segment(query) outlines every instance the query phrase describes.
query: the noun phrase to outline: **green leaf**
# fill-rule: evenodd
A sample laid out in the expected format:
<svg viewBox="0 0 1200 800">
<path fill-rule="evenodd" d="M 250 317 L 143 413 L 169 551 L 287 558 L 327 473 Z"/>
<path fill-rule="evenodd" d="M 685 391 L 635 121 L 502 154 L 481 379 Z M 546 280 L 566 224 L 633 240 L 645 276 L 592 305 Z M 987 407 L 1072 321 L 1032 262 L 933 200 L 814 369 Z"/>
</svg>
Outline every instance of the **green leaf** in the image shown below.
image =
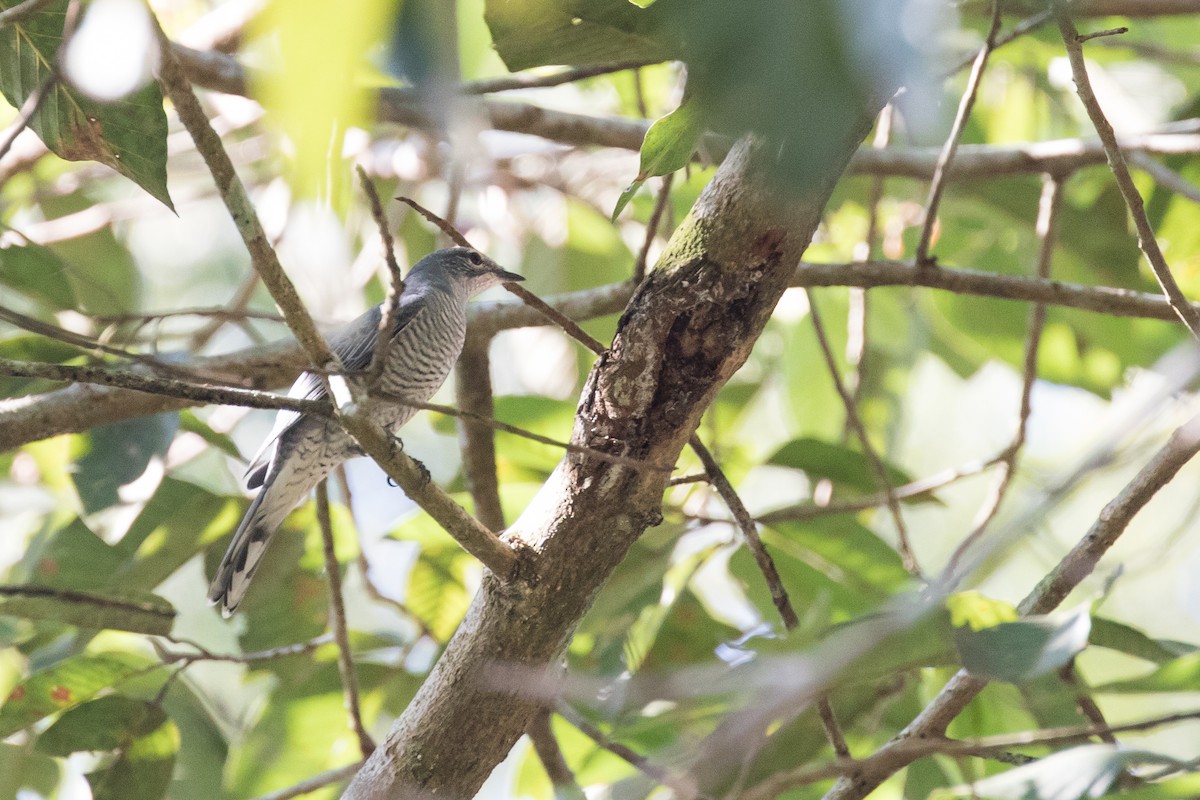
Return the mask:
<svg viewBox="0 0 1200 800">
<path fill-rule="evenodd" d="M 977 591 L 965 591 L 952 594 L 946 600 L 946 606 L 951 614 L 951 623 L 956 627 L 969 626 L 971 630 L 976 631 L 995 627 L 1003 623 L 1017 621 L 1020 617 L 1015 607 L 1008 603 L 990 598 Z"/>
<path fill-rule="evenodd" d="M 657 120 L 647 131 L 641 147 L 639 172 L 632 183 L 621 193 L 612 215 L 613 222 L 648 177 L 666 175 L 683 168 L 688 163 L 703 129 L 697 105 L 685 97 L 682 103 L 672 112 Z"/>
<path fill-rule="evenodd" d="M 113 694 L 84 703 L 65 713 L 37 738 L 37 749 L 47 754 L 65 757 L 75 752 L 116 750 L 134 739 L 153 732 L 168 718 L 160 706 L 122 695 Z"/>
<path fill-rule="evenodd" d="M 30 120 L 30 126 L 52 152 L 69 161 L 93 160 L 106 165 L 132 180 L 165 205 L 173 209 L 166 182 L 167 124 L 161 92 L 157 84 L 152 82 L 122 100 L 111 103 L 97 103 L 57 80 Z M 19 22 L 0 29 L 0 90 L 12 106 L 19 108 L 52 75 L 62 41 L 67 0 L 56 0 L 44 9 Z M 0 0 L 0 10 L 17 5 L 17 0 Z"/>
<path fill-rule="evenodd" d="M 836 485 L 866 493 L 880 491 L 870 460 L 862 453 L 844 446 L 812 438 L 800 438 L 787 443 L 768 459 L 768 463 L 803 470 L 813 479 L 829 479 Z M 892 465 L 884 464 L 889 483 L 894 486 L 910 483 L 912 479 L 907 473 Z"/>
<path fill-rule="evenodd" d="M 79 458 L 73 478 L 86 511 L 92 513 L 119 504 L 119 489 L 140 477 L 145 471 L 152 458 L 165 456 L 179 424 L 179 415 L 175 412 L 167 412 L 151 416 L 118 422 L 93 428 L 82 438 L 86 443 L 86 452 Z"/>
<path fill-rule="evenodd" d="M 963 665 L 973 674 L 980 677 L 1017 683 L 1024 682 L 1068 664 L 1086 645 L 1090 628 L 1090 619 L 1086 606 L 1073 612 L 1051 616 L 1029 617 L 1013 622 L 1004 622 L 992 627 L 977 631 L 966 628 L 956 628 L 954 639 Z"/>
<path fill-rule="evenodd" d="M 17 586 L 0 586 L 0 614 L 65 623 L 92 630 L 111 629 L 153 635 L 166 635 L 170 633 L 176 612 L 169 602 L 154 594 L 132 590 L 120 591 L 86 592 L 31 585 Z"/>
<path fill-rule="evenodd" d="M 496 49 L 509 69 L 513 71 L 554 64 L 586 65 L 629 60 L 661 61 L 673 58 L 672 50 L 662 39 L 662 26 L 669 17 L 654 6 L 642 10 L 623 0 L 486 0 L 485 15 Z"/>
<path fill-rule="evenodd" d="M 66 277 L 66 265 L 49 248 L 33 244 L 5 246 L 5 240 L 0 238 L 0 284 L 21 292 L 33 299 L 43 302 L 50 308 L 55 310 L 70 309 L 76 307 L 76 299 L 71 283 Z"/>
<path fill-rule="evenodd" d="M 114 686 L 129 678 L 147 671 L 153 666 L 144 658 L 130 653 L 111 652 L 73 656 L 47 669 L 31 675 L 14 688 L 0 709 L 0 738 L 5 738 L 49 715 L 73 708 L 95 696 L 98 692 Z"/>
<path fill-rule="evenodd" d="M 427 547 L 414 565 L 408 579 L 405 596 L 409 609 L 426 624 L 437 639 L 444 642 L 452 635 L 465 614 L 471 599 L 465 584 L 465 571 L 473 559 L 459 549 L 442 548 L 432 551 Z"/>
<path fill-rule="evenodd" d="M 1089 644 L 1115 650 L 1160 664 L 1164 664 L 1180 656 L 1194 652 L 1197 648 L 1189 644 L 1167 640 L 1152 639 L 1144 633 L 1128 625 L 1104 618 L 1093 617 Z"/>
<path fill-rule="evenodd" d="M 1126 750 L 1114 744 L 1091 744 L 1069 749 L 958 789 L 956 793 L 995 800 L 1075 800 L 1101 797 L 1124 770 L 1131 766 L 1144 764 L 1163 765 L 1180 765 L 1179 761 L 1164 755 L 1140 750 Z"/>
<path fill-rule="evenodd" d="M 175 761 L 180 745 L 180 734 L 174 723 L 164 716 L 158 726 L 132 740 L 129 745 L 120 751 L 114 763 L 88 774 L 94 800 L 158 800 L 165 795 L 173 774 Z"/>
<path fill-rule="evenodd" d="M 1140 693 L 1189 691 L 1195 692 L 1200 686 L 1200 652 L 1176 658 L 1163 664 L 1158 668 L 1146 675 L 1136 678 L 1107 683 L 1093 688 L 1095 692 Z"/>
</svg>

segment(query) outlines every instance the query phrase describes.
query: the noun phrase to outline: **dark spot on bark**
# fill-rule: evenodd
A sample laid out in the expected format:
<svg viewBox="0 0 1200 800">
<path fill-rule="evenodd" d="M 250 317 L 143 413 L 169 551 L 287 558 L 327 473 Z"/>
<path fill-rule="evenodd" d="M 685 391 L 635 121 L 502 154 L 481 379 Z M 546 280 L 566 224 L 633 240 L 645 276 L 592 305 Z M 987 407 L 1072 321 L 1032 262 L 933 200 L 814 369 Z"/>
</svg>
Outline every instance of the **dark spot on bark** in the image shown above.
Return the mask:
<svg viewBox="0 0 1200 800">
<path fill-rule="evenodd" d="M 770 229 L 756 238 L 749 251 L 756 261 L 763 261 L 772 260 L 779 256 L 781 244 L 786 237 L 786 232 L 781 229 Z"/>
</svg>

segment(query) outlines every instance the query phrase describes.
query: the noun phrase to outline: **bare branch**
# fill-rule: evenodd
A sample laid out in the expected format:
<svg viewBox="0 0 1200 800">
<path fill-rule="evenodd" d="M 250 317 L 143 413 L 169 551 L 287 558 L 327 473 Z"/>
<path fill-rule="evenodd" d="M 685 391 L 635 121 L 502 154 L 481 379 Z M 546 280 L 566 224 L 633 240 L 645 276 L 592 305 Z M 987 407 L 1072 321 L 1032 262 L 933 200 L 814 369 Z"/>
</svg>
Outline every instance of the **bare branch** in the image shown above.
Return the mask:
<svg viewBox="0 0 1200 800">
<path fill-rule="evenodd" d="M 631 282 L 636 285 L 644 279 L 649 251 L 657 234 L 661 219 L 670 197 L 670 192 L 674 174 L 669 174 L 662 177 L 654 208 L 647 224 L 644 240 L 635 260 L 631 278 Z"/>
<path fill-rule="evenodd" d="M 799 621 L 773 560 L 761 541 L 755 522 L 711 453 L 697 435 L 693 434 L 689 441 L 689 446 L 701 460 L 711 485 L 716 489 L 733 515 L 751 553 L 768 586 L 773 602 L 781 617 L 787 630 L 792 630 L 798 625 Z"/>
<path fill-rule="evenodd" d="M 941 200 L 945 187 L 948 168 L 955 156 L 968 118 L 973 107 L 982 76 L 991 52 L 995 46 L 1002 19 L 1002 0 L 992 0 L 992 15 L 990 27 L 984 43 L 975 59 L 950 132 L 936 163 L 927 201 L 921 234 L 916 247 L 914 261 L 919 266 L 930 266 L 929 248 Z"/>
<path fill-rule="evenodd" d="M 535 714 L 527 727 L 526 732 L 555 790 L 555 797 L 583 798 L 584 795 L 563 755 L 551 726 L 551 711 L 546 707 Z"/>
<path fill-rule="evenodd" d="M 1046 316 L 1044 303 L 1036 303 L 1030 308 L 1023 365 L 1023 382 L 1016 428 L 1012 441 L 1000 456 L 998 473 L 986 501 L 979 511 L 972 531 L 953 552 L 943 572 L 943 581 L 951 582 L 961 558 L 984 534 L 999 510 L 1011 481 L 1018 455 L 1025 443 L 1028 420 L 1031 414 L 1032 390 L 1037 377 L 1037 358 Z M 1057 223 L 1062 201 L 1062 184 L 1056 177 L 1045 176 L 1036 227 L 1040 245 L 1036 274 L 1039 280 L 1048 280 L 1056 237 Z"/>
<path fill-rule="evenodd" d="M 459 428 L 463 475 L 475 506 L 476 514 L 484 525 L 494 530 L 503 529 L 506 525 L 499 494 L 493 427 L 481 421 L 493 417 L 494 407 L 490 371 L 489 345 L 491 339 L 469 335 L 456 367 L 456 397 L 462 422 Z"/>
<path fill-rule="evenodd" d="M 806 289 L 809 303 L 809 311 L 818 342 L 836 390 L 842 400 L 848 422 L 856 434 L 874 474 L 876 481 L 887 497 L 887 505 L 897 529 L 898 547 L 905 569 L 915 576 L 920 576 L 920 569 L 912 550 L 899 502 L 882 460 L 873 445 L 840 375 L 836 360 L 820 317 L 813 292 Z"/>
<path fill-rule="evenodd" d="M 360 712 L 358 681 L 354 666 L 347 628 L 341 580 L 340 565 L 336 556 L 328 493 L 327 480 L 322 479 L 316 488 L 316 500 L 317 518 L 322 537 L 324 563 L 329 584 L 330 600 L 329 625 L 338 649 L 338 668 L 343 688 L 344 700 L 353 730 L 358 740 L 362 758 L 367 758 L 374 749 L 375 743 L 364 728 Z"/>
<path fill-rule="evenodd" d="M 181 121 L 191 136 L 214 178 L 218 191 L 247 248 L 252 262 L 313 366 L 323 367 L 340 363 L 319 333 L 289 278 L 284 271 L 263 229 L 253 205 L 218 135 L 211 126 L 174 54 L 170 44 L 155 19 L 154 23 L 161 47 L 159 75 L 164 92 L 171 100 Z"/>
<path fill-rule="evenodd" d="M 1101 557 L 1125 531 L 1134 517 L 1177 473 L 1200 449 L 1200 414 L 1176 429 L 1168 441 L 1102 511 L 1088 532 L 1020 604 L 1019 611 L 1023 615 L 1048 613 L 1058 606 L 1075 587 L 1092 572 Z M 857 800 L 865 797 L 889 776 L 920 756 L 906 751 L 912 742 L 942 737 L 950 723 L 988 683 L 961 670 L 952 677 L 933 700 L 902 730 L 872 756 L 858 763 L 853 773 L 840 778 L 825 796 L 826 800 Z"/>
<path fill-rule="evenodd" d="M 675 775 L 663 768 L 655 765 L 632 749 L 612 739 L 585 719 L 572 708 L 564 703 L 559 703 L 556 710 L 558 714 L 602 748 L 624 760 L 650 778 L 674 791 L 677 798 L 681 800 L 697 800 L 701 797 L 695 784 L 688 775 Z"/>
<path fill-rule="evenodd" d="M 389 286 L 376 336 L 376 343 L 367 375 L 370 387 L 377 385 L 384 371 L 387 353 L 392 341 L 392 332 L 395 328 L 399 313 L 400 301 L 405 285 L 400 268 L 395 257 L 393 239 L 378 194 L 361 165 L 357 165 L 356 169 L 364 190 L 368 197 L 371 210 L 382 240 L 383 250 L 390 277 Z"/>
<path fill-rule="evenodd" d="M 1062 0 L 1056 0 L 1057 18 L 1079 96 L 1104 147 L 1108 162 L 1137 229 L 1139 245 L 1170 304 L 1195 338 L 1200 339 L 1200 314 L 1193 307 L 1176 282 L 1165 259 L 1145 211 L 1143 200 L 1132 179 L 1125 158 L 1112 127 L 1101 109 L 1093 91 L 1084 58 L 1081 39 Z"/>
<path fill-rule="evenodd" d="M 329 785 L 350 779 L 359 771 L 363 762 L 356 763 L 329 770 L 288 788 L 260 796 L 253 800 L 286 800 L 308 794 Z"/>
</svg>

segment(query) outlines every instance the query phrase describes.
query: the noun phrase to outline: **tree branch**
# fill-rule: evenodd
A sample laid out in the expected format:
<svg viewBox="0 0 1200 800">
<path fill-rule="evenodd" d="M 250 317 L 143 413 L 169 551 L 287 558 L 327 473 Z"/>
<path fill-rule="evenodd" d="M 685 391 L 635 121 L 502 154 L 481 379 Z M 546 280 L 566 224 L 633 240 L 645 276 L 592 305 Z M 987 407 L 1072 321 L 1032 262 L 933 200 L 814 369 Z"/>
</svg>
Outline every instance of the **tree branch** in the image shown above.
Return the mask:
<svg viewBox="0 0 1200 800">
<path fill-rule="evenodd" d="M 1200 414 L 1176 429 L 1168 441 L 1102 511 L 1090 530 L 1019 605 L 1021 615 L 1048 613 L 1058 606 L 1075 587 L 1093 571 L 1100 558 L 1124 532 L 1134 517 L 1177 473 L 1200 449 Z M 917 758 L 906 750 L 911 742 L 942 737 L 950 723 L 986 685 L 986 681 L 975 677 L 962 670 L 952 677 L 934 699 L 904 728 L 870 758 L 861 762 L 853 774 L 842 776 L 825 796 L 825 800 L 857 800 L 865 797 L 891 775 Z"/>
</svg>

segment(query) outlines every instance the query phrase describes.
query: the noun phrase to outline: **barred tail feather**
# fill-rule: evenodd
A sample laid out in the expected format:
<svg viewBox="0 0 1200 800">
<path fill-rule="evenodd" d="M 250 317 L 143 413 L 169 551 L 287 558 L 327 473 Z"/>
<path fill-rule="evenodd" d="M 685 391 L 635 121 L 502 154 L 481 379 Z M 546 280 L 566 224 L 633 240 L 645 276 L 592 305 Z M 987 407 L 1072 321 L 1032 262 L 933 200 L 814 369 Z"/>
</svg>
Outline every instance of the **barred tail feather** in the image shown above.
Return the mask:
<svg viewBox="0 0 1200 800">
<path fill-rule="evenodd" d="M 219 604 L 223 617 L 230 618 L 242 601 L 273 534 L 290 512 L 300 503 L 326 472 L 315 472 L 310 469 L 296 470 L 293 464 L 285 463 L 281 469 L 273 469 L 239 525 L 211 583 L 208 595 L 210 604 Z"/>
</svg>

